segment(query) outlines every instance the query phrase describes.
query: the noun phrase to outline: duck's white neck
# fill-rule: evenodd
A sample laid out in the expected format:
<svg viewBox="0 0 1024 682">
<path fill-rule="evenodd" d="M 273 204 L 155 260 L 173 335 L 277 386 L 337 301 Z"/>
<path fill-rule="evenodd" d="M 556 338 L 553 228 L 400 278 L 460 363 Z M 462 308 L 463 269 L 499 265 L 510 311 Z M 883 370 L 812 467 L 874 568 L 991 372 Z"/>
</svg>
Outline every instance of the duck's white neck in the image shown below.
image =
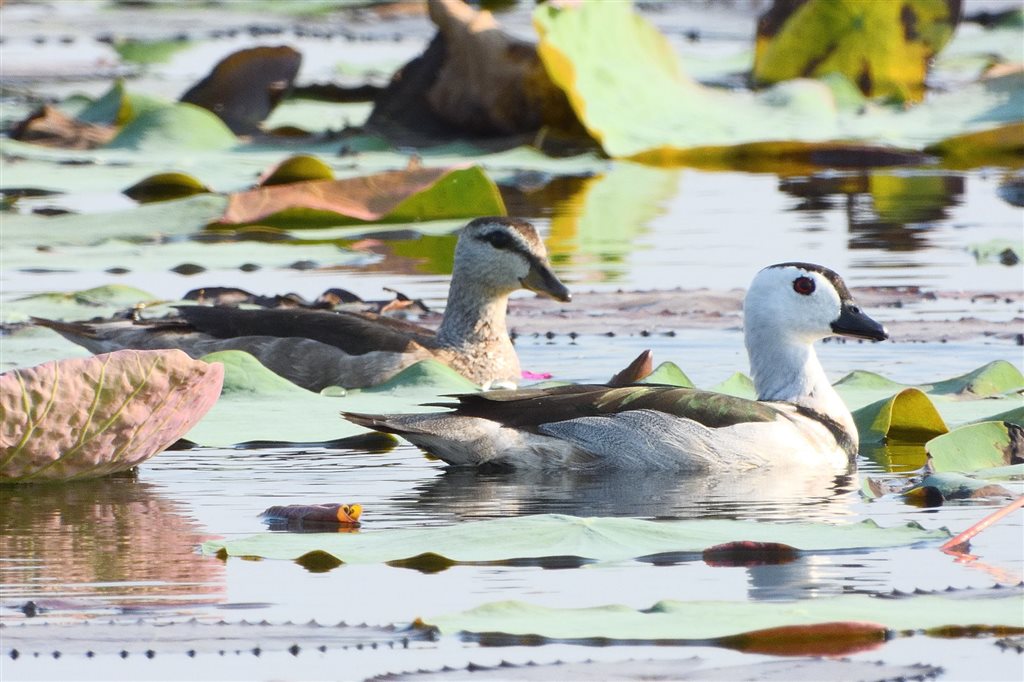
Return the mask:
<svg viewBox="0 0 1024 682">
<path fill-rule="evenodd" d="M 466 286 L 461 278 L 453 276 L 445 313 L 437 334 L 439 343 L 446 346 L 464 348 L 484 344 L 498 347 L 511 346 L 506 324 L 506 317 L 508 302 L 508 293 L 498 292 L 477 286 Z"/>
<path fill-rule="evenodd" d="M 828 379 L 818 359 L 812 341 L 781 339 L 775 335 L 751 333 L 748 329 L 746 342 L 755 389 L 759 400 L 790 402 L 813 410 L 837 422 L 848 432 L 856 447 L 857 432 L 851 413 Z"/>
</svg>

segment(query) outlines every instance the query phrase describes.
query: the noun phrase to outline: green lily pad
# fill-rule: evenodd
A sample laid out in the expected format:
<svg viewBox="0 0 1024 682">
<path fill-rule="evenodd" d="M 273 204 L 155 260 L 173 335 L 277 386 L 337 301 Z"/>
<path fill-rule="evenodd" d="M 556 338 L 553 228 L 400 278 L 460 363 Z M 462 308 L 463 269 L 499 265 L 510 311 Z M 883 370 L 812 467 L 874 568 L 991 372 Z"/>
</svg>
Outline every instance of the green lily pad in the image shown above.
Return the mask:
<svg viewBox="0 0 1024 682">
<path fill-rule="evenodd" d="M 932 384 L 927 389 L 928 393 L 938 395 L 946 395 L 950 394 L 986 397 L 1024 389 L 1024 375 L 1016 366 L 1004 360 L 996 360 L 966 374 Z"/>
<path fill-rule="evenodd" d="M 105 146 L 110 149 L 130 149 L 148 152 L 159 152 L 186 149 L 200 151 L 213 151 L 230 149 L 238 145 L 238 139 L 216 115 L 200 107 L 191 104 L 179 103 L 142 112 L 124 126 L 121 131 Z"/>
<path fill-rule="evenodd" d="M 267 243 L 233 241 L 206 243 L 191 240 L 150 243 L 142 243 L 120 239 L 113 239 L 89 246 L 72 245 L 54 246 L 48 250 L 41 252 L 33 247 L 18 246 L 5 249 L 5 267 L 14 270 L 34 269 L 79 272 L 106 270 L 113 266 L 120 267 L 132 272 L 158 272 L 184 267 L 184 275 L 206 270 L 234 270 L 246 265 L 273 268 L 285 268 L 297 262 L 308 261 L 325 266 L 360 263 L 376 259 L 365 254 L 343 250 L 333 244 L 314 244 L 284 245 Z"/>
<path fill-rule="evenodd" d="M 167 62 L 174 55 L 192 45 L 188 40 L 178 39 L 155 40 L 126 39 L 117 41 L 112 45 L 125 62 L 140 64 L 155 64 Z"/>
<path fill-rule="evenodd" d="M 31 316 L 53 319 L 82 319 L 92 317 L 107 317 L 141 302 L 154 301 L 156 297 L 140 289 L 126 285 L 112 284 L 74 292 L 47 292 L 23 297 L 4 303 L 3 322 L 18 322 L 25 321 Z"/>
<path fill-rule="evenodd" d="M 900 442 L 905 443 L 923 443 L 934 437 L 948 432 L 948 428 L 934 405 L 925 393 L 915 388 L 906 388 L 890 398 L 884 399 L 855 411 L 853 415 L 862 443 Z"/>
<path fill-rule="evenodd" d="M 88 123 L 121 126 L 125 125 L 144 113 L 169 106 L 171 103 L 154 97 L 126 92 L 123 79 L 117 79 L 110 89 L 77 114 L 76 119 Z"/>
<path fill-rule="evenodd" d="M 819 523 L 759 524 L 733 520 L 659 521 L 612 517 L 584 518 L 554 514 L 546 514 L 461 523 L 453 526 L 361 532 L 353 535 L 290 535 L 267 533 L 236 540 L 207 542 L 202 549 L 209 554 L 223 552 L 230 556 L 256 556 L 271 559 L 297 559 L 313 551 L 326 553 L 345 563 L 384 563 L 431 555 L 454 563 L 503 561 L 552 557 L 575 557 L 590 561 L 613 562 L 672 552 L 701 552 L 708 547 L 736 540 L 782 543 L 806 551 L 834 551 L 843 549 L 892 547 L 948 538 L 946 530 L 929 531 L 913 525 L 882 529 L 872 521 L 839 526 Z"/>
<path fill-rule="evenodd" d="M 408 367 L 376 390 L 338 391 L 336 396 L 328 389 L 321 395 L 299 387 L 267 369 L 248 353 L 233 350 L 213 353 L 203 357 L 205 361 L 222 363 L 225 368 L 223 395 L 204 420 L 187 435 L 188 439 L 201 445 L 222 447 L 250 441 L 262 441 L 308 443 L 326 442 L 367 432 L 340 418 L 340 411 L 360 411 L 377 413 L 420 412 L 441 408 L 426 408 L 421 405 L 437 399 L 439 395 L 477 389 L 464 378 L 436 361 L 428 360 Z"/>
<path fill-rule="evenodd" d="M 677 364 L 667 361 L 660 364 L 647 376 L 641 379 L 639 383 L 672 385 L 682 387 L 691 388 L 695 385 Z"/>
<path fill-rule="evenodd" d="M 208 193 L 212 191 L 196 179 L 186 173 L 168 172 L 150 176 L 123 190 L 124 194 L 141 203 L 179 199 L 197 194 Z"/>
<path fill-rule="evenodd" d="M 70 214 L 52 217 L 33 215 L 4 215 L 4 232 L 5 268 L 14 268 L 14 253 L 18 251 L 25 267 L 51 268 L 56 267 L 46 261 L 46 249 L 41 252 L 36 248 L 43 245 L 48 249 L 70 246 L 86 247 L 102 243 L 108 240 L 134 240 L 184 236 L 197 233 L 223 211 L 226 201 L 224 197 L 212 195 L 198 195 L 186 199 L 164 202 L 121 211 L 85 214 Z M 115 264 L 107 262 L 103 269 Z M 9 254 L 12 261 L 6 261 Z"/>
<path fill-rule="evenodd" d="M 793 603 L 694 601 L 662 601 L 642 610 L 616 605 L 576 609 L 552 608 L 511 601 L 489 603 L 462 613 L 422 618 L 424 623 L 438 628 L 442 634 L 471 633 L 499 633 L 534 636 L 559 640 L 577 640 L 604 638 L 613 641 L 641 641 L 678 642 L 727 637 L 773 628 L 845 621 L 878 624 L 893 630 L 926 630 L 958 625 L 982 625 L 1021 628 L 1024 624 L 1024 612 L 1019 607 L 1020 590 L 1007 589 L 1005 596 L 995 592 L 971 599 L 969 609 L 964 609 L 964 599 L 930 594 L 898 599 L 879 599 L 872 595 L 853 594 L 802 600 Z"/>
<path fill-rule="evenodd" d="M 962 472 L 995 467 L 1001 467 L 1020 463 L 1024 449 L 1024 427 L 1001 421 L 988 421 L 960 427 L 946 434 L 937 437 L 927 442 L 925 446 L 930 457 L 933 470 L 937 472 Z"/>
<path fill-rule="evenodd" d="M 317 180 L 329 180 L 334 178 L 334 173 L 331 167 L 317 157 L 310 155 L 297 155 L 288 158 L 265 173 L 259 184 L 263 186 L 270 186 Z"/>
<path fill-rule="evenodd" d="M 714 386 L 710 390 L 717 392 L 748 399 L 756 399 L 756 393 L 752 379 L 746 375 L 740 372 L 736 372 L 724 381 Z"/>
</svg>

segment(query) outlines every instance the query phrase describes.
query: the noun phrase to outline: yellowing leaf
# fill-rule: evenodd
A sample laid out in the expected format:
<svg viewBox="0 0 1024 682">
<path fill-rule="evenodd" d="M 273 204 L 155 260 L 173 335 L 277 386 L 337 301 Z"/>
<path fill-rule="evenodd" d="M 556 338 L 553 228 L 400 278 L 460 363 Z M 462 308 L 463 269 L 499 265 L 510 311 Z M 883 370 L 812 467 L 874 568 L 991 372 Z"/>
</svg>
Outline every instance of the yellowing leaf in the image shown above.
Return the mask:
<svg viewBox="0 0 1024 682">
<path fill-rule="evenodd" d="M 167 448 L 196 424 L 218 400 L 224 373 L 223 367 L 194 360 L 179 350 L 140 351 L 124 350 L 90 357 L 50 362 L 29 369 L 18 369 L 0 376 L 0 482 L 57 481 L 96 477 L 127 470 Z"/>
<path fill-rule="evenodd" d="M 1005 166 L 1015 168 L 1024 167 L 1024 122 L 1016 122 L 981 131 L 949 137 L 926 147 L 925 152 L 943 157 L 943 166 L 950 168 L 972 168 L 981 164 Z"/>
<path fill-rule="evenodd" d="M 752 78 L 759 83 L 774 83 L 795 78 L 841 73 L 857 84 L 865 95 L 896 98 L 901 101 L 918 101 L 923 98 L 929 61 L 948 41 L 959 18 L 959 3 L 952 0 L 904 0 L 900 1 L 854 0 L 804 0 L 800 2 L 777 2 L 759 19 Z"/>
<path fill-rule="evenodd" d="M 423 168 L 379 173 L 374 175 L 336 180 L 318 180 L 262 187 L 231 195 L 220 224 L 244 224 L 259 223 L 274 226 L 297 226 L 308 227 L 381 221 L 396 222 L 415 222 L 434 219 L 478 217 L 484 215 L 505 215 L 505 208 L 496 186 L 479 167 L 462 168 Z"/>
<path fill-rule="evenodd" d="M 279 164 L 270 169 L 260 178 L 259 185 L 264 186 L 278 185 L 317 180 L 330 180 L 334 178 L 334 173 L 330 166 L 315 156 L 307 155 L 296 155 L 284 160 Z"/>
<path fill-rule="evenodd" d="M 193 177 L 184 173 L 168 172 L 150 176 L 123 190 L 124 194 L 141 203 L 178 199 L 198 194 L 211 192 L 209 188 Z"/>
<path fill-rule="evenodd" d="M 925 393 L 915 388 L 906 388 L 894 396 L 871 404 L 858 410 L 853 414 L 862 443 L 883 443 L 888 442 L 923 443 L 931 438 L 948 432 L 948 428 L 931 401 Z"/>
</svg>

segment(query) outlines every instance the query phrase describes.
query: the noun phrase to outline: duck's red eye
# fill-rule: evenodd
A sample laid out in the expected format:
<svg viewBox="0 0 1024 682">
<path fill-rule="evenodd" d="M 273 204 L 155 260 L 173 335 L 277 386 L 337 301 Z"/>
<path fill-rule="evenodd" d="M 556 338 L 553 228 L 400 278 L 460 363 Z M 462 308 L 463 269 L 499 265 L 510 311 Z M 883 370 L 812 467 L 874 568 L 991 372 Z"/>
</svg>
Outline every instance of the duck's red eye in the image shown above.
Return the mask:
<svg viewBox="0 0 1024 682">
<path fill-rule="evenodd" d="M 793 290 L 804 296 L 812 294 L 815 290 L 815 283 L 813 279 L 802 275 L 793 281 Z"/>
</svg>

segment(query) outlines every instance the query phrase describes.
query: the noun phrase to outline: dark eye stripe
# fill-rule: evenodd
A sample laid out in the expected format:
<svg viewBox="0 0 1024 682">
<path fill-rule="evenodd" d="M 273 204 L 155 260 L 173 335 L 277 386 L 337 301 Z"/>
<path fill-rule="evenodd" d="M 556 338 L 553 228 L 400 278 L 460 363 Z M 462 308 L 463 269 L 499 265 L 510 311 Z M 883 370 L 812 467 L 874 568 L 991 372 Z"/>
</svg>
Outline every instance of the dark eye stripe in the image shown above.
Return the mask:
<svg viewBox="0 0 1024 682">
<path fill-rule="evenodd" d="M 513 249 L 516 244 L 512 237 L 506 232 L 499 230 L 495 230 L 479 236 L 479 239 L 488 243 L 495 248 L 500 249 Z"/>
</svg>

